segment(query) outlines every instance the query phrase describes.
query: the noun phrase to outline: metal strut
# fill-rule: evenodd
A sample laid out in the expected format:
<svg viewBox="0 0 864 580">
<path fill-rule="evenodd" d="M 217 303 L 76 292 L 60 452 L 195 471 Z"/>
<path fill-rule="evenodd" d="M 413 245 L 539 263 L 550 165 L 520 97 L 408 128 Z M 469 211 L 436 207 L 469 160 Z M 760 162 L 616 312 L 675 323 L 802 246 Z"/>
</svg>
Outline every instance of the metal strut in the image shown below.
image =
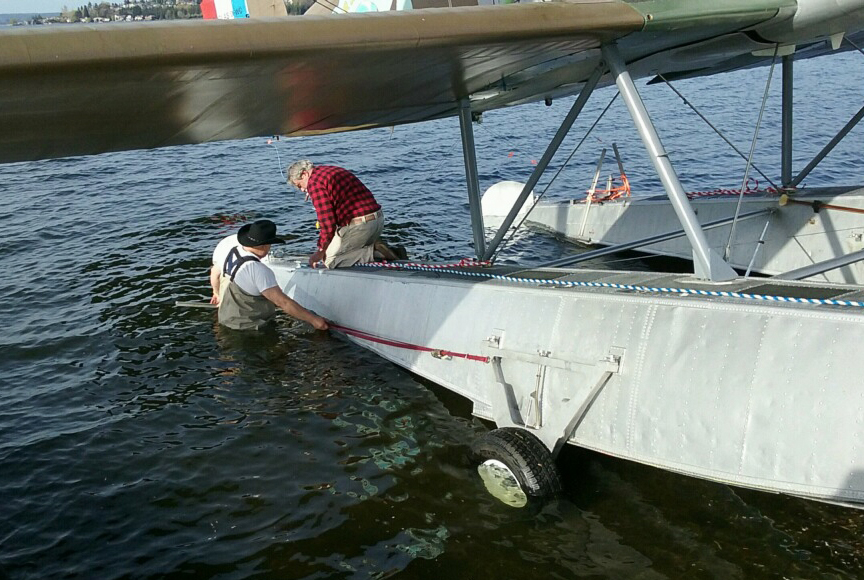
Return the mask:
<svg viewBox="0 0 864 580">
<path fill-rule="evenodd" d="M 616 93 L 578 143 L 558 169 L 555 174 L 540 193 L 535 198 L 530 208 L 522 216 L 519 223 L 513 228 L 509 238 L 497 247 L 490 260 L 494 262 L 506 243 L 513 239 L 514 234 L 522 225 L 550 189 L 552 185 L 568 164 L 572 158 L 586 140 L 620 94 L 616 90 Z"/>
<path fill-rule="evenodd" d="M 864 249 L 803 267 L 774 276 L 773 279 L 786 280 L 800 280 L 857 262 L 864 261 Z"/>
<path fill-rule="evenodd" d="M 537 183 L 571 127 L 580 113 L 603 73 L 603 67 L 598 66 L 587 80 L 579 95 L 532 173 L 515 203 L 499 228 L 494 238 L 490 243 L 482 259 L 487 260 L 491 258 L 518 214 L 528 196 Z"/>
<path fill-rule="evenodd" d="M 673 239 L 686 235 L 685 230 L 676 230 L 606 247 L 543 263 L 538 266 L 544 268 L 556 268 L 568 266 L 600 257 Z M 702 225 L 703 230 L 715 228 L 729 224 L 737 218 L 733 216 L 708 222 Z M 776 209 L 769 209 L 757 210 L 739 215 L 737 219 L 741 221 L 773 213 Z"/>
<path fill-rule="evenodd" d="M 792 55 L 784 55 L 782 59 L 782 101 L 781 124 L 781 183 L 782 187 L 788 187 L 792 180 L 793 115 L 793 99 L 794 79 L 793 70 L 794 60 Z"/>
<path fill-rule="evenodd" d="M 584 236 L 584 231 L 586 227 L 589 213 L 593 200 L 597 185 L 602 169 L 603 162 L 605 158 L 606 150 L 607 149 L 603 148 L 599 157 L 593 180 L 589 189 L 582 221 L 579 234 L 580 239 Z"/>
<path fill-rule="evenodd" d="M 828 154 L 860 121 L 864 116 L 864 107 L 862 107 L 846 124 L 837 134 L 789 184 L 790 187 L 797 187 L 800 183 Z"/>
<path fill-rule="evenodd" d="M 481 260 L 485 254 L 485 236 L 479 188 L 479 180 L 477 166 L 475 145 L 472 122 L 472 114 L 469 99 L 463 99 L 460 103 L 459 114 L 462 143 L 469 202 L 475 249 L 475 255 Z"/>
<path fill-rule="evenodd" d="M 693 258 L 695 274 L 699 277 L 713 281 L 724 281 L 736 278 L 736 272 L 718 254 L 711 249 L 665 150 L 653 125 L 616 45 L 611 43 L 602 45 L 602 54 L 615 80 L 654 166 L 693 249 Z"/>
<path fill-rule="evenodd" d="M 593 404 L 600 392 L 606 385 L 612 377 L 614 373 L 611 371 L 605 371 L 597 382 L 592 388 L 576 412 L 571 420 L 564 429 L 560 437 L 555 443 L 552 449 L 552 454 L 556 459 L 561 450 L 579 426 L 590 408 Z"/>
</svg>

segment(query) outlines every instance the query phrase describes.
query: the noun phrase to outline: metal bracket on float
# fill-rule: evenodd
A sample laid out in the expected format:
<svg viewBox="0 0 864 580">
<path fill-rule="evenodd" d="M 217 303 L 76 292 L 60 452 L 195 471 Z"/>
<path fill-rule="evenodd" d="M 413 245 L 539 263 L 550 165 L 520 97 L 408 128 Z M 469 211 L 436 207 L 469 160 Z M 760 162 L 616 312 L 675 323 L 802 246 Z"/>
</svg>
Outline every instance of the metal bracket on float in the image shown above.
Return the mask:
<svg viewBox="0 0 864 580">
<path fill-rule="evenodd" d="M 592 388 L 563 430 L 559 431 L 560 435 L 551 447 L 552 457 L 556 459 L 561 450 L 579 426 L 592 405 L 614 374 L 619 374 L 622 369 L 622 363 L 625 350 L 619 347 L 611 347 L 607 355 L 600 362 L 605 369 L 598 381 Z"/>
<path fill-rule="evenodd" d="M 491 367 L 493 371 L 496 382 L 501 386 L 501 390 L 492 395 L 492 405 L 493 419 L 497 426 L 506 426 L 511 425 L 520 426 L 524 426 L 524 422 L 521 415 L 521 411 L 515 397 L 515 393 L 513 387 L 504 378 L 501 366 L 501 356 L 491 357 Z"/>
<path fill-rule="evenodd" d="M 565 360 L 553 357 L 551 351 L 540 351 L 535 355 L 501 348 L 502 336 L 496 335 L 487 339 L 485 349 L 490 358 L 494 380 L 501 387 L 489 393 L 493 420 L 499 427 L 514 426 L 530 429 L 556 456 L 579 426 L 596 399 L 613 375 L 621 372 L 624 353 L 624 348 L 612 347 L 604 358 L 594 364 Z M 544 404 L 549 395 L 544 385 L 548 368 L 575 371 L 578 367 L 588 367 L 602 370 L 601 376 L 572 414 L 567 410 L 572 408 L 571 399 L 562 399 L 559 404 L 550 406 Z M 516 390 L 504 377 L 501 361 L 505 359 L 537 365 L 536 381 L 532 392 L 523 397 L 524 405 L 520 405 Z"/>
<path fill-rule="evenodd" d="M 580 406 L 571 420 L 563 430 L 562 435 L 555 442 L 551 449 L 553 458 L 556 458 L 565 444 L 576 430 L 601 391 L 616 372 L 605 370 L 598 381 L 592 388 L 589 393 Z"/>
</svg>

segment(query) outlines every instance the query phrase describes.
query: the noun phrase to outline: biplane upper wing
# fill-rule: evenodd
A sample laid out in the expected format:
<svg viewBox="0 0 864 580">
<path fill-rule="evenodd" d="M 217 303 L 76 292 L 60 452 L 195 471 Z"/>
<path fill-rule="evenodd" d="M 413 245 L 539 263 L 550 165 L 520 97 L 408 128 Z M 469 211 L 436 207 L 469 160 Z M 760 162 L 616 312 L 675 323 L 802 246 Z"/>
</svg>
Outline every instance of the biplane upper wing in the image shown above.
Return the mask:
<svg viewBox="0 0 864 580">
<path fill-rule="evenodd" d="M 12 28 L 0 31 L 0 163 L 270 135 L 302 135 L 417 122 L 456 114 L 465 98 L 477 112 L 515 104 L 576 93 L 600 61 L 600 43 L 617 42 L 635 77 L 675 71 L 709 70 L 742 55 L 771 47 L 794 29 L 801 0 L 573 0 L 565 2 L 480 6 L 255 20 L 188 21 Z M 827 3 L 847 8 L 844 27 L 861 20 L 859 0 Z"/>
</svg>

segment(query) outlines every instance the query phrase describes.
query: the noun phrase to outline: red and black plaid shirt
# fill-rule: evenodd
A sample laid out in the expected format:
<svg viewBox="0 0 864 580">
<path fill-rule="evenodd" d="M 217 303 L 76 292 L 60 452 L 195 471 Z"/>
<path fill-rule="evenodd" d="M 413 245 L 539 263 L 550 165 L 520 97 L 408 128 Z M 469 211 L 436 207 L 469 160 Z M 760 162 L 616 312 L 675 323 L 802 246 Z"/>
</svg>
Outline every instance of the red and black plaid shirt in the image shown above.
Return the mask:
<svg viewBox="0 0 864 580">
<path fill-rule="evenodd" d="M 318 246 L 319 250 L 326 250 L 337 229 L 346 225 L 354 218 L 376 212 L 381 208 L 367 187 L 354 175 L 348 170 L 334 166 L 314 166 L 307 184 L 307 190 L 315 208 L 320 226 L 320 233 Z"/>
</svg>

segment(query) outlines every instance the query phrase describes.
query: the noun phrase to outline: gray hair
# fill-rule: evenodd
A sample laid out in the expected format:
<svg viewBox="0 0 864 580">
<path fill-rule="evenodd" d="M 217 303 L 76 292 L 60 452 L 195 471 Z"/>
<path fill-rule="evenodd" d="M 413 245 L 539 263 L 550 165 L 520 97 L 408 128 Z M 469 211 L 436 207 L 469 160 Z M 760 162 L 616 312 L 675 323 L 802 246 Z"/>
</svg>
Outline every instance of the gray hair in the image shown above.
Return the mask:
<svg viewBox="0 0 864 580">
<path fill-rule="evenodd" d="M 301 172 L 311 172 L 313 165 L 311 161 L 307 159 L 300 160 L 293 163 L 288 167 L 287 172 L 289 183 L 300 179 Z"/>
</svg>

